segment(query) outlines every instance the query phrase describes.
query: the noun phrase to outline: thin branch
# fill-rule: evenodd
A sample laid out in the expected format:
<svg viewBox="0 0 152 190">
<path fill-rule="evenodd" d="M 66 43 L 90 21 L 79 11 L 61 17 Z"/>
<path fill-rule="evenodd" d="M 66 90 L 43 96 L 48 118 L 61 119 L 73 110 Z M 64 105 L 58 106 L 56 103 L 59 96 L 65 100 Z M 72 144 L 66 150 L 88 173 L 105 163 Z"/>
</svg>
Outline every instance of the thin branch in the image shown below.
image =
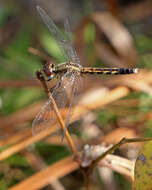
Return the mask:
<svg viewBox="0 0 152 190">
<path fill-rule="evenodd" d="M 32 47 L 28 48 L 28 51 L 34 55 L 38 56 L 44 59 L 45 60 L 50 60 L 51 58 L 44 53 L 37 49 Z"/>
<path fill-rule="evenodd" d="M 21 183 L 17 184 L 10 188 L 10 190 L 25 190 L 29 189 L 32 190 L 39 189 L 45 186 L 50 182 L 55 181 L 53 180 L 58 179 L 70 173 L 75 170 L 79 167 L 77 163 L 74 161 L 73 160 L 72 156 L 70 156 L 53 164 L 44 169 L 39 172 L 38 172 L 32 176 L 22 181 Z"/>
<path fill-rule="evenodd" d="M 93 162 L 92 163 L 88 169 L 88 175 L 91 174 L 92 170 L 97 166 L 98 162 L 102 160 L 103 158 L 109 154 L 113 153 L 113 151 L 114 151 L 122 145 L 127 143 L 140 142 L 148 141 L 152 140 L 152 138 L 132 138 L 130 139 L 126 138 L 122 138 L 119 142 L 110 148 L 108 149 L 110 150 L 108 150 L 102 154 Z"/>
<path fill-rule="evenodd" d="M 37 77 L 41 82 L 45 90 L 48 95 L 49 98 L 52 103 L 54 110 L 60 125 L 62 129 L 65 133 L 65 136 L 73 154 L 76 154 L 77 151 L 75 146 L 69 133 L 67 129 L 66 131 L 66 127 L 64 122 L 59 111 L 55 101 L 47 86 L 46 82 L 41 72 L 37 72 Z"/>
</svg>

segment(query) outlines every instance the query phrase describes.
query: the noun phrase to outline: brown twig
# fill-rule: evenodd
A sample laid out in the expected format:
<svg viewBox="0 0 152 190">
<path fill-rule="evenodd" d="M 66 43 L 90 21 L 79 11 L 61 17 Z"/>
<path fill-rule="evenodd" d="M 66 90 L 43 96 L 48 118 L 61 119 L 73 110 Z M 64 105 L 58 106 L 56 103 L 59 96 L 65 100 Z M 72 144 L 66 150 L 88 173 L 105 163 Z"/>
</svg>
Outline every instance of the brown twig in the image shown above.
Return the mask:
<svg viewBox="0 0 152 190">
<path fill-rule="evenodd" d="M 75 162 L 74 162 L 72 157 L 71 156 L 62 160 L 57 162 L 58 163 L 53 164 L 45 169 L 44 169 L 36 174 L 32 176 L 27 179 L 26 179 L 22 182 L 9 189 L 10 190 L 26 190 L 30 188 L 30 190 L 40 189 L 41 188 L 48 184 L 48 182 L 54 181 L 54 180 L 64 176 L 69 173 L 77 169 L 78 168 L 78 164 Z"/>
<path fill-rule="evenodd" d="M 56 115 L 59 123 L 63 131 L 64 133 L 65 131 L 65 136 L 73 154 L 76 154 L 77 151 L 75 146 L 69 133 L 67 129 L 66 131 L 66 127 L 61 115 L 59 111 L 56 103 L 50 92 L 45 80 L 45 79 L 42 74 L 41 72 L 37 72 L 37 77 L 41 82 L 50 100 L 52 104 Z"/>
<path fill-rule="evenodd" d="M 130 180 L 129 181 L 133 182 L 134 178 L 134 168 L 135 162 L 119 156 L 109 154 L 109 155 L 106 156 L 106 158 L 100 161 L 98 166 L 104 167 L 108 167 L 110 169 L 114 171 L 116 171 L 121 174 L 125 176 L 125 177 Z"/>
<path fill-rule="evenodd" d="M 0 88 L 19 88 L 30 87 L 34 88 L 32 87 L 37 87 L 35 88 L 39 87 L 39 83 L 35 80 L 31 79 L 31 80 L 29 79 L 27 80 L 1 80 L 0 83 Z"/>
<path fill-rule="evenodd" d="M 87 95 L 84 97 L 85 101 L 88 99 L 89 101 L 89 105 L 88 102 L 84 102 L 74 108 L 73 114 L 71 118 L 70 123 L 76 120 L 81 116 L 91 110 L 93 110 L 104 106 L 122 97 L 126 96 L 129 92 L 128 88 L 123 87 L 119 87 L 117 88 L 112 90 L 108 92 L 104 96 L 103 94 L 98 92 L 96 97 L 91 97 Z M 10 147 L 9 147 L 0 154 L 0 160 L 3 160 L 15 153 L 20 151 L 25 148 L 31 144 L 43 139 L 52 133 L 54 133 L 57 129 L 57 125 L 53 125 L 46 130 L 42 131 L 39 135 L 27 137 L 23 131 L 23 135 L 21 132 L 21 138 L 16 137 L 20 140 L 18 141 L 16 143 L 14 139 L 13 141 L 14 145 Z M 10 125 L 15 125 L 15 121 L 17 123 L 22 123 L 26 121 L 31 120 L 42 105 L 43 104 L 38 103 L 38 104 L 33 105 L 26 108 L 26 111 L 25 109 L 17 112 L 9 117 L 0 120 L 1 125 L 10 127 Z M 125 129 L 125 133 L 128 134 L 128 133 Z M 116 135 L 115 138 L 117 139 L 118 135 Z M 112 139 L 111 136 L 110 138 L 105 138 L 107 139 Z M 13 142 L 8 139 L 8 142 Z M 106 139 L 101 139 L 100 142 L 104 140 Z M 32 135 L 31 131 L 28 132 Z M 22 139 L 24 139 L 23 141 L 19 141 Z M 1 143 L 3 143 L 2 140 Z"/>
<path fill-rule="evenodd" d="M 130 139 L 126 138 L 122 138 L 119 142 L 110 148 L 105 152 L 101 155 L 93 162 L 92 163 L 89 167 L 88 170 L 88 174 L 89 176 L 92 172 L 92 171 L 96 166 L 99 162 L 100 161 L 106 156 L 109 154 L 110 154 L 122 145 L 127 143 L 140 142 L 148 141 L 152 140 L 152 138 L 132 138 Z"/>
<path fill-rule="evenodd" d="M 34 55 L 38 56 L 44 59 L 45 60 L 50 60 L 51 58 L 44 53 L 39 50 L 32 47 L 31 47 L 27 50 Z"/>
<path fill-rule="evenodd" d="M 71 149 L 73 153 L 76 153 L 76 148 L 68 131 L 69 130 L 65 130 L 66 127 L 65 126 L 64 122 L 62 118 L 55 102 L 50 92 L 49 98 L 50 98 L 54 108 L 56 114 L 59 122 L 63 131 L 65 132 L 65 136 Z"/>
<path fill-rule="evenodd" d="M 21 152 L 26 158 L 29 163 L 34 170 L 39 171 L 46 168 L 47 166 L 43 159 L 40 155 L 35 152 L 31 151 L 33 152 L 26 150 L 25 150 Z M 52 180 L 47 184 L 51 185 L 48 187 L 48 190 L 53 188 L 49 187 L 51 186 L 55 189 L 53 190 L 65 190 L 64 186 L 62 185 L 58 179 L 57 179 L 53 181 Z"/>
</svg>

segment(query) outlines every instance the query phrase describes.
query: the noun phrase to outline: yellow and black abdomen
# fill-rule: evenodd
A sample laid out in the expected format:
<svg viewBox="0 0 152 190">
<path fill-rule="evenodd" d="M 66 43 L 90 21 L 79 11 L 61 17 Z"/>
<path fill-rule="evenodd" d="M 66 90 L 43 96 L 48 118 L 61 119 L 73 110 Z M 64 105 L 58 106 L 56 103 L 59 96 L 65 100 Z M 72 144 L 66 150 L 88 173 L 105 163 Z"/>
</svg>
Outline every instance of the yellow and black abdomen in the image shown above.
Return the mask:
<svg viewBox="0 0 152 190">
<path fill-rule="evenodd" d="M 112 75 L 127 74 L 133 74 L 138 72 L 138 69 L 136 68 L 98 68 L 84 67 L 85 68 L 81 68 L 81 73 L 84 74 L 99 74 Z"/>
</svg>

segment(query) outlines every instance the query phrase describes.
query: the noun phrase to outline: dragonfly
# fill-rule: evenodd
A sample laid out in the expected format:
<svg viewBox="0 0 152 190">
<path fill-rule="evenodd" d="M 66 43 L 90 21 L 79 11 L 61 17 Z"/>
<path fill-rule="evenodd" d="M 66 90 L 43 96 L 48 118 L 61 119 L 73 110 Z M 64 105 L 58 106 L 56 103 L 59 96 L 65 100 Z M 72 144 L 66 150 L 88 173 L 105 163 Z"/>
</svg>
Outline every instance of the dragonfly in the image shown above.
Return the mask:
<svg viewBox="0 0 152 190">
<path fill-rule="evenodd" d="M 65 19 L 64 24 L 65 31 L 65 35 L 60 31 L 53 21 L 41 7 L 37 6 L 37 10 L 41 17 L 43 21 L 46 25 L 60 48 L 66 60 L 66 62 L 56 65 L 50 61 L 46 61 L 43 65 L 42 69 L 38 73 L 38 79 L 40 75 L 44 77 L 45 82 L 51 81 L 55 78 L 57 78 L 58 82 L 51 93 L 53 98 L 54 99 L 59 110 L 66 110 L 62 114 L 65 123 L 66 131 L 68 126 L 70 118 L 72 114 L 72 108 L 74 96 L 77 94 L 79 86 L 81 82 L 81 76 L 87 74 L 96 74 L 103 75 L 101 74 L 112 75 L 121 75 L 138 73 L 138 68 L 102 68 L 84 67 L 81 65 L 72 41 L 72 37 L 69 23 L 68 19 Z M 32 131 L 33 135 L 38 134 L 49 127 L 53 125 L 57 122 L 57 117 L 53 107 L 52 101 L 49 98 L 46 103 L 42 107 L 32 123 Z"/>
</svg>

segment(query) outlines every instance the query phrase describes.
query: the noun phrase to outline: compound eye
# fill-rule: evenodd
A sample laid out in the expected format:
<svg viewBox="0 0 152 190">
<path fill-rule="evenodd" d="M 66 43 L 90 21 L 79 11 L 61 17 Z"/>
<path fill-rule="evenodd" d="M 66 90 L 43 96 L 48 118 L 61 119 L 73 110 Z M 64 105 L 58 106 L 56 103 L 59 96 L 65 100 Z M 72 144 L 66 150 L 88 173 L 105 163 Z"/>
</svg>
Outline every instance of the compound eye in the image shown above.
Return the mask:
<svg viewBox="0 0 152 190">
<path fill-rule="evenodd" d="M 46 75 L 46 76 L 50 77 L 52 74 L 52 70 L 50 69 L 48 65 L 44 65 L 43 67 L 43 71 Z"/>
</svg>

